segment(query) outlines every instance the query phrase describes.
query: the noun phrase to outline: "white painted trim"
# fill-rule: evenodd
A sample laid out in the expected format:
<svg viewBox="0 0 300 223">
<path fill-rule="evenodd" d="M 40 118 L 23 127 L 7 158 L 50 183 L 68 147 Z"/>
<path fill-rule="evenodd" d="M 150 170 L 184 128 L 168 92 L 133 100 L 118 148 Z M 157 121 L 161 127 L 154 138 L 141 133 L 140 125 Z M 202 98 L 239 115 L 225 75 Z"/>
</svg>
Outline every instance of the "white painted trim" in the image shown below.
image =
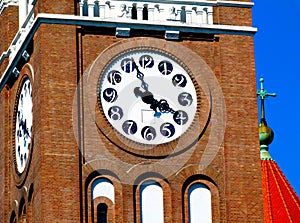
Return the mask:
<svg viewBox="0 0 300 223">
<path fill-rule="evenodd" d="M 4 9 L 5 8 L 9 6 L 18 6 L 19 4 L 19 0 L 0 0 L 0 16 L 1 14 Z"/>
</svg>

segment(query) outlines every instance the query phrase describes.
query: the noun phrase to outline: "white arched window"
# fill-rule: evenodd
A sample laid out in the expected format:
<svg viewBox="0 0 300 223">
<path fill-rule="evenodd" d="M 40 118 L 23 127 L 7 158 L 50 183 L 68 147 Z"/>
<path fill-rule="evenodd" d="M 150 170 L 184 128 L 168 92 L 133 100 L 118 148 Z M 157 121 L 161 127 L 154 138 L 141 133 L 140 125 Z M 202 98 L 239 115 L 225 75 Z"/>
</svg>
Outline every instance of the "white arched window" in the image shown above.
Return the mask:
<svg viewBox="0 0 300 223">
<path fill-rule="evenodd" d="M 92 198 L 93 200 L 98 197 L 102 196 L 107 198 L 111 200 L 114 204 L 115 202 L 115 196 L 114 187 L 111 181 L 107 179 L 103 178 L 98 178 L 100 179 L 96 179 L 92 184 Z"/>
<path fill-rule="evenodd" d="M 212 223 L 212 216 L 211 197 L 211 193 L 208 187 L 203 184 L 199 183 L 196 183 L 189 187 L 188 192 L 188 202 L 189 218 L 189 222 L 192 223 Z"/>
<path fill-rule="evenodd" d="M 141 223 L 163 223 L 164 221 L 164 211 L 163 196 L 163 192 L 162 188 L 157 182 L 153 181 L 148 181 L 144 183 L 143 183 L 140 188 L 140 211 Z"/>
</svg>

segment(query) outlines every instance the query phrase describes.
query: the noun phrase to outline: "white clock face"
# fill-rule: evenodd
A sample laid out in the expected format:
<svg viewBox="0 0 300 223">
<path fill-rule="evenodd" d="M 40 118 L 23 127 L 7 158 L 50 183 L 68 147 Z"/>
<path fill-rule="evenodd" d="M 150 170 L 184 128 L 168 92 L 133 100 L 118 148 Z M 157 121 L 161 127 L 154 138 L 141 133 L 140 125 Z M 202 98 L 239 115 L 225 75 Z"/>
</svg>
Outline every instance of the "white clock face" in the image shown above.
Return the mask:
<svg viewBox="0 0 300 223">
<path fill-rule="evenodd" d="M 138 50 L 126 53 L 111 62 L 103 74 L 100 81 L 100 99 L 103 112 L 110 123 L 118 132 L 129 139 L 139 143 L 154 145 L 170 142 L 183 134 L 191 124 L 196 113 L 197 103 L 196 91 L 193 83 L 187 72 L 178 62 L 165 54 L 149 50 Z"/>
<path fill-rule="evenodd" d="M 32 87 L 29 78 L 26 78 L 22 86 L 19 96 L 18 100 L 18 104 L 16 118 L 15 144 L 15 154 L 17 171 L 20 173 L 23 173 L 29 158 L 30 148 L 31 148 L 32 134 L 32 117 L 33 119 L 32 110 Z"/>
</svg>

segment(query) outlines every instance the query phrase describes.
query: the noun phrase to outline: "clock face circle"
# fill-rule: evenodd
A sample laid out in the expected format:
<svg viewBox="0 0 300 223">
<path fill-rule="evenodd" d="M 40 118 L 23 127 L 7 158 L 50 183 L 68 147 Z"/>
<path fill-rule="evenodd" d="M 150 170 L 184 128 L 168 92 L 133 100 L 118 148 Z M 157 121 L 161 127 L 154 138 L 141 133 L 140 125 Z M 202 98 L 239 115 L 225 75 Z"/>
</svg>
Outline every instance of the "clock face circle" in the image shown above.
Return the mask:
<svg viewBox="0 0 300 223">
<path fill-rule="evenodd" d="M 135 50 L 130 52 L 124 53 L 109 63 L 102 75 L 99 84 L 99 94 L 102 110 L 110 124 L 121 134 L 129 139 L 139 143 L 145 144 L 156 145 L 166 143 L 178 138 L 188 129 L 192 122 L 196 113 L 197 107 L 197 97 L 194 85 L 187 71 L 175 57 L 171 57 L 162 52 L 147 50 Z"/>
<path fill-rule="evenodd" d="M 21 86 L 21 90 L 18 97 L 16 116 L 15 137 L 15 157 L 17 170 L 19 173 L 23 173 L 27 163 L 29 159 L 29 155 L 31 146 L 32 136 L 32 121 L 33 117 L 32 112 L 32 88 L 31 83 L 29 78 L 26 78 Z"/>
</svg>

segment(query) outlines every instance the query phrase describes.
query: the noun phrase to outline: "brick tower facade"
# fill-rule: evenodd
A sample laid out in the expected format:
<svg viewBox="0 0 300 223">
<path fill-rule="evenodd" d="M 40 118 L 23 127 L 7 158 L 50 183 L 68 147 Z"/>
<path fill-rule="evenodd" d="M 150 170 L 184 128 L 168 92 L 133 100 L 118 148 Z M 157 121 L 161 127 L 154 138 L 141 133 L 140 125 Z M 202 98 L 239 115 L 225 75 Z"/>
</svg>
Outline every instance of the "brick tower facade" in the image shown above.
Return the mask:
<svg viewBox="0 0 300 223">
<path fill-rule="evenodd" d="M 72 1 L 31 1 L 0 1 L 1 50 L 0 67 L 1 76 L 0 89 L 0 214 L 1 222 L 211 222 L 263 222 L 263 211 L 261 171 L 258 149 L 257 109 L 253 35 L 257 31 L 252 26 L 252 2 L 247 0 L 231 1 L 94 1 L 90 0 Z M 134 98 L 132 84 L 139 87 L 145 81 L 149 86 L 149 90 L 143 85 L 138 90 L 146 90 Z M 173 95 L 173 87 L 184 91 L 178 97 Z M 151 92 L 154 98 L 146 102 L 145 92 Z M 169 121 L 156 128 L 154 122 L 164 122 L 165 116 Z M 139 77 L 131 82 L 127 75 L 133 75 Z M 173 109 L 164 110 L 166 104 Z M 181 73 L 174 73 L 178 66 Z M 139 107 L 149 106 L 148 111 Z M 122 105 L 115 103 L 123 99 Z M 152 74 L 149 69 L 157 69 Z M 165 84 L 170 79 L 170 86 Z"/>
</svg>

